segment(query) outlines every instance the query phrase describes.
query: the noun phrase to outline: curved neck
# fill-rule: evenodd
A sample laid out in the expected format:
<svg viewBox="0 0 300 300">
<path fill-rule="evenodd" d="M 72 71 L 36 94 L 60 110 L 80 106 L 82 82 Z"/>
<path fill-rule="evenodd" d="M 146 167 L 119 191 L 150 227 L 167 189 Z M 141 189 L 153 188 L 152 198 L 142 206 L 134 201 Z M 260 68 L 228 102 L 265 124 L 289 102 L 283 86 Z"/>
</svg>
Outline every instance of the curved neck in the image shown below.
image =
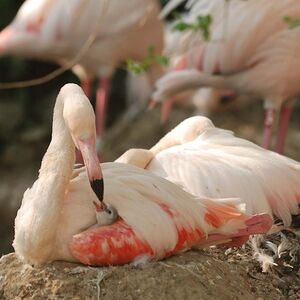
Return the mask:
<svg viewBox="0 0 300 300">
<path fill-rule="evenodd" d="M 156 143 L 150 150 L 153 154 L 153 156 L 155 156 L 160 152 L 168 148 L 170 148 L 173 146 L 181 144 L 174 134 L 174 129 L 173 129 Z"/>
<path fill-rule="evenodd" d="M 187 119 L 183 121 L 174 128 L 156 143 L 150 150 L 154 156 L 160 152 L 168 148 L 178 145 L 182 145 L 193 141 L 199 137 L 202 133 L 211 128 L 215 128 L 211 120 L 205 117 L 199 116 L 195 116 Z"/>
<path fill-rule="evenodd" d="M 45 172 L 53 172 L 57 173 L 67 179 L 71 177 L 72 172 L 75 159 L 75 155 L 74 153 L 75 147 L 72 138 L 66 125 L 63 117 L 63 113 L 64 101 L 61 95 L 59 93 L 54 109 L 53 119 L 52 134 L 52 138 L 47 150 L 43 158 L 41 166 L 39 173 L 41 177 Z M 57 188 L 63 183 L 58 180 L 58 184 Z"/>
<path fill-rule="evenodd" d="M 59 225 L 67 189 L 68 189 L 75 158 L 73 141 L 63 119 L 63 111 L 64 101 L 63 96 L 59 94 L 54 108 L 52 140 L 43 158 L 39 173 L 39 177 L 35 182 L 31 189 L 27 190 L 24 194 L 21 207 L 18 212 L 15 223 L 15 237 L 13 245 L 19 257 L 26 259 L 29 263 L 39 263 L 51 260 L 56 258 L 56 244 L 57 234 L 60 230 Z"/>
</svg>

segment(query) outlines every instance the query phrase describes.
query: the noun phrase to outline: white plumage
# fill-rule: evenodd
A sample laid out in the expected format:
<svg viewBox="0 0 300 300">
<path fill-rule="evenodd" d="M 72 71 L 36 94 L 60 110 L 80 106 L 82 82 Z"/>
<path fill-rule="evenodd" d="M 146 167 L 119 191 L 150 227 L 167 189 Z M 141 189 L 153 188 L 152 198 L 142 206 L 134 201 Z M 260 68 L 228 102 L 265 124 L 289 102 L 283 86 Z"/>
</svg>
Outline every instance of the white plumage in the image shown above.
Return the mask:
<svg viewBox="0 0 300 300">
<path fill-rule="evenodd" d="M 120 157 L 117 161 L 131 163 L 144 168 L 183 186 L 187 191 L 198 196 L 205 196 L 216 198 L 237 197 L 242 199 L 246 205 L 246 211 L 250 214 L 263 212 L 276 216 L 281 219 L 287 227 L 291 222 L 291 214 L 297 214 L 299 211 L 298 207 L 300 191 L 300 164 L 293 160 L 273 152 L 264 149 L 246 140 L 234 136 L 231 131 L 216 128 L 208 118 L 198 116 L 187 119 L 176 127 L 148 151 L 132 150 Z"/>
</svg>

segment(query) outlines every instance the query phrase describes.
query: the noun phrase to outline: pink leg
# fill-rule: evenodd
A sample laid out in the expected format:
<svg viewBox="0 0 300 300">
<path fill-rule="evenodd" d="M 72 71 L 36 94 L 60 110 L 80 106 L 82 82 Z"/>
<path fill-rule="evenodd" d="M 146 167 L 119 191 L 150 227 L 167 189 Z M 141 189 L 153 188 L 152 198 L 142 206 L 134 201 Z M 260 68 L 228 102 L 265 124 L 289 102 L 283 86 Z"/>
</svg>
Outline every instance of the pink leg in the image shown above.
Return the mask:
<svg viewBox="0 0 300 300">
<path fill-rule="evenodd" d="M 264 130 L 263 144 L 262 147 L 266 149 L 270 149 L 272 141 L 272 133 L 273 125 L 275 117 L 276 110 L 272 108 L 267 108 L 265 113 Z"/>
<path fill-rule="evenodd" d="M 92 92 L 92 80 L 88 79 L 85 80 L 84 79 L 81 83 L 81 86 L 83 90 L 87 97 L 91 100 Z"/>
<path fill-rule="evenodd" d="M 106 120 L 106 113 L 107 107 L 108 93 L 110 85 L 110 78 L 104 78 L 99 81 L 99 85 L 97 90 L 96 99 L 96 123 L 97 145 L 97 150 L 99 153 L 101 146 L 101 140 L 103 133 L 104 135 Z"/>
<path fill-rule="evenodd" d="M 285 141 L 288 129 L 290 119 L 293 108 L 293 106 L 291 105 L 287 105 L 283 107 L 282 108 L 280 113 L 279 128 L 277 139 L 276 152 L 282 154 L 284 150 Z"/>
<path fill-rule="evenodd" d="M 172 98 L 167 100 L 162 104 L 160 117 L 160 121 L 162 125 L 165 125 L 169 119 L 170 115 L 173 105 L 173 100 Z"/>
</svg>

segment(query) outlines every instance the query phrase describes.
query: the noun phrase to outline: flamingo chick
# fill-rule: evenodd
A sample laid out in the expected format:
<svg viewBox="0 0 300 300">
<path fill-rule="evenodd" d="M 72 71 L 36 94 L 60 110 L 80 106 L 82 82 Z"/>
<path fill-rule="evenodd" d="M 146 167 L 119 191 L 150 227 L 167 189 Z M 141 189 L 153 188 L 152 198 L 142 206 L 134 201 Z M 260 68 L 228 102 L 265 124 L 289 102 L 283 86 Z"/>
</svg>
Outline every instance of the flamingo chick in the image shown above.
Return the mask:
<svg viewBox="0 0 300 300">
<path fill-rule="evenodd" d="M 195 197 L 174 184 L 145 170 L 129 165 L 117 163 L 105 163 L 100 166 L 97 160 L 95 142 L 95 119 L 92 107 L 79 86 L 72 84 L 62 87 L 57 99 L 54 111 L 52 140 L 43 159 L 38 180 L 25 193 L 15 221 L 15 238 L 13 243 L 17 256 L 27 263 L 39 264 L 55 260 L 78 261 L 90 265 L 114 265 L 128 263 L 144 257 L 155 260 L 164 258 L 170 255 L 194 247 L 224 243 L 232 245 L 240 245 L 245 242 L 250 234 L 263 233 L 269 230 L 272 222 L 267 214 L 248 216 L 241 212 L 240 201 L 236 199 L 213 200 L 206 198 Z M 75 144 L 82 152 L 86 168 L 73 170 Z M 104 187 L 93 183 L 102 181 L 102 170 L 105 182 Z"/>
<path fill-rule="evenodd" d="M 275 216 L 281 220 L 285 226 L 290 226 L 292 219 L 292 215 L 299 214 L 300 190 L 300 163 L 274 152 L 262 148 L 249 141 L 237 137 L 230 131 L 216 128 L 208 117 L 196 116 L 185 120 L 166 135 L 155 145 L 150 150 L 132 149 L 124 153 L 117 161 L 124 163 L 129 163 L 148 170 L 184 187 L 185 190 L 199 197 L 203 195 L 214 198 L 220 198 L 237 197 L 243 200 L 246 206 L 246 214 L 267 213 L 271 216 Z"/>
</svg>

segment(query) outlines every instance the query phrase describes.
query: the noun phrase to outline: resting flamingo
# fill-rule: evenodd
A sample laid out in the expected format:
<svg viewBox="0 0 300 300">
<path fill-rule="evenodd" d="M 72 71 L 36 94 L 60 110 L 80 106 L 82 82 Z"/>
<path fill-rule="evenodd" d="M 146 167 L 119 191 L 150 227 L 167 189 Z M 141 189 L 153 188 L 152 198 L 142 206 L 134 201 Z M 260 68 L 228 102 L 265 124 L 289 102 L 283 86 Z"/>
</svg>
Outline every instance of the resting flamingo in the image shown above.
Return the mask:
<svg viewBox="0 0 300 300">
<path fill-rule="evenodd" d="M 233 0 L 229 2 L 227 16 L 224 20 L 224 14 L 220 14 L 221 8 L 216 15 L 216 26 L 212 27 L 211 42 L 192 48 L 187 55 L 198 58 L 195 67 L 202 71 L 186 70 L 168 74 L 157 82 L 157 90 L 153 96 L 154 100 L 161 101 L 169 98 L 176 93 L 185 89 L 191 88 L 208 87 L 232 90 L 240 94 L 248 94 L 257 96 L 264 99 L 266 113 L 263 146 L 268 149 L 271 147 L 273 125 L 277 113 L 281 108 L 281 113 L 276 151 L 282 154 L 292 107 L 291 101 L 300 94 L 300 62 L 299 58 L 300 48 L 300 28 L 290 29 L 283 17 L 300 17 L 300 2 L 291 0 L 284 1 L 274 0 L 271 6 L 269 0 L 259 0 L 243 1 Z M 224 0 L 209 1 L 215 3 L 214 9 L 224 5 Z M 227 30 L 224 32 L 225 21 Z M 196 9 L 193 13 L 198 13 Z"/>
<path fill-rule="evenodd" d="M 141 60 L 147 56 L 149 47 L 154 47 L 159 54 L 163 46 L 163 22 L 157 18 L 160 8 L 158 0 L 133 0 L 127 1 L 109 0 L 26 0 L 21 7 L 12 23 L 0 33 L 0 55 L 12 55 L 50 61 L 65 65 L 74 59 L 82 49 L 89 37 L 94 34 L 96 35 L 94 42 L 82 55 L 73 70 L 79 77 L 86 94 L 90 99 L 92 83 L 95 77 L 100 77 L 96 100 L 97 132 L 98 140 L 97 144 L 100 148 L 101 140 L 105 128 L 107 100 L 111 78 L 115 68 L 128 59 Z M 151 84 L 162 74 L 161 67 L 154 64 L 147 74 Z"/>
<path fill-rule="evenodd" d="M 249 141 L 237 137 L 230 131 L 216 128 L 208 118 L 200 116 L 195 116 L 185 120 L 171 131 L 149 150 L 137 149 L 127 150 L 116 162 L 129 163 L 148 170 L 184 187 L 186 191 L 198 196 L 203 195 L 214 198 L 238 197 L 242 199 L 246 205 L 246 212 L 252 214 L 265 212 L 282 220 L 284 226 L 290 226 L 293 214 L 299 214 L 300 190 L 300 163 L 274 152 L 262 148 Z"/>
<path fill-rule="evenodd" d="M 174 184 L 145 170 L 129 165 L 117 163 L 105 163 L 100 166 L 96 152 L 94 114 L 90 104 L 80 87 L 74 84 L 68 84 L 62 88 L 58 96 L 54 110 L 52 140 L 42 161 L 38 179 L 25 193 L 15 221 L 15 237 L 13 243 L 17 256 L 25 262 L 37 265 L 55 260 L 78 261 L 90 265 L 102 265 L 123 264 L 144 258 L 153 259 L 161 259 L 177 252 L 186 250 L 193 246 L 227 243 L 234 245 L 240 245 L 245 242 L 250 234 L 263 233 L 269 230 L 272 222 L 270 217 L 265 214 L 250 216 L 242 214 L 238 199 L 225 199 L 218 201 L 193 196 Z M 81 150 L 86 168 L 73 170 L 75 145 Z"/>
</svg>

